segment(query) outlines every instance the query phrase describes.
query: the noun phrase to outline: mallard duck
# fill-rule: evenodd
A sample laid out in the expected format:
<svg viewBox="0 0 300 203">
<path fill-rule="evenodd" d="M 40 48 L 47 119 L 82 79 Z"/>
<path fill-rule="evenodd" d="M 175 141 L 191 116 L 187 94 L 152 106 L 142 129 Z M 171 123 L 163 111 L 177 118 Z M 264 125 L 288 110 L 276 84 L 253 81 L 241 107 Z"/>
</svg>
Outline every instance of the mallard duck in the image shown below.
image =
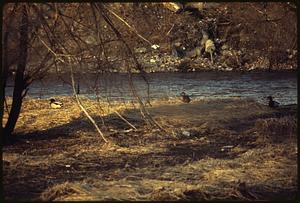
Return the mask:
<svg viewBox="0 0 300 203">
<path fill-rule="evenodd" d="M 64 107 L 63 106 L 63 103 L 62 102 L 54 101 L 56 100 L 52 98 L 51 100 L 50 98 L 50 107 L 55 109 L 60 108 Z"/>
<path fill-rule="evenodd" d="M 185 103 L 189 103 L 191 100 L 189 96 L 184 92 L 183 91 L 180 95 L 182 96 L 182 101 Z"/>
<path fill-rule="evenodd" d="M 274 101 L 272 96 L 268 96 L 267 99 L 269 99 L 269 104 L 268 102 L 269 107 L 275 108 L 273 107 L 278 107 L 280 103 L 276 101 Z"/>
</svg>

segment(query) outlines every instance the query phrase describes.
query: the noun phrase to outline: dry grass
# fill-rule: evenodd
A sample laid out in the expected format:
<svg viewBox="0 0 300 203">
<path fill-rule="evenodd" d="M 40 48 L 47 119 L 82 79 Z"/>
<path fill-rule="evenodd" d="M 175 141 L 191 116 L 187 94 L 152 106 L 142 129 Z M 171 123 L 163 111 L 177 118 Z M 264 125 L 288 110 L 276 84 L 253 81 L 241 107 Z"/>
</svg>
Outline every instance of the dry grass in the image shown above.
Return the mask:
<svg viewBox="0 0 300 203">
<path fill-rule="evenodd" d="M 128 175 L 124 178 L 109 181 L 96 178 L 89 178 L 79 182 L 70 183 L 68 186 L 71 188 L 75 187 L 81 193 L 74 192 L 67 196 L 61 195 L 57 195 L 55 200 L 137 200 L 217 200 L 215 199 L 224 200 L 236 199 L 243 200 L 268 200 L 274 194 L 291 190 L 296 192 L 297 172 L 297 167 L 294 160 L 286 159 L 284 150 L 278 146 L 269 146 L 269 148 L 258 150 L 249 150 L 238 157 L 230 160 L 216 159 L 208 157 L 197 161 L 190 161 L 183 164 L 170 167 L 164 167 L 157 169 L 151 168 L 138 168 L 128 172 Z M 49 190 L 45 191 L 42 196 L 42 200 L 52 200 L 48 196 L 52 197 L 56 192 L 57 185 Z M 258 163 L 258 156 L 264 160 Z M 293 148 L 292 153 L 297 153 L 297 149 Z M 64 183 L 59 186 L 64 186 Z"/>
<path fill-rule="evenodd" d="M 82 114 L 72 98 L 62 97 L 58 99 L 64 102 L 65 108 L 58 110 L 50 109 L 47 100 L 26 99 L 16 130 L 19 141 L 13 145 L 4 147 L 3 152 L 4 167 L 3 172 L 4 196 L 6 200 L 162 200 L 286 200 L 295 198 L 297 187 L 297 160 L 296 111 L 283 109 L 271 109 L 253 101 L 237 99 L 229 100 L 203 100 L 193 101 L 189 104 L 183 104 L 178 100 L 153 101 L 149 110 L 153 116 L 170 134 L 162 132 L 146 125 L 141 118 L 138 110 L 133 108 L 131 104 L 113 104 L 110 109 L 108 103 L 101 103 L 101 107 L 97 102 L 86 99 L 83 102 L 107 136 L 110 144 L 104 144 L 88 121 Z M 138 130 L 131 130 L 127 124 L 112 113 L 116 109 L 136 126 Z M 104 118 L 105 128 L 102 124 L 100 115 Z"/>
<path fill-rule="evenodd" d="M 296 135 L 297 125 L 297 120 L 295 116 L 283 116 L 285 117 L 278 118 L 258 119 L 255 124 L 255 128 L 256 128 L 258 133 L 260 134 L 262 138 L 267 139 L 274 142 L 280 142 L 286 139 L 286 137 L 290 137 Z"/>
</svg>

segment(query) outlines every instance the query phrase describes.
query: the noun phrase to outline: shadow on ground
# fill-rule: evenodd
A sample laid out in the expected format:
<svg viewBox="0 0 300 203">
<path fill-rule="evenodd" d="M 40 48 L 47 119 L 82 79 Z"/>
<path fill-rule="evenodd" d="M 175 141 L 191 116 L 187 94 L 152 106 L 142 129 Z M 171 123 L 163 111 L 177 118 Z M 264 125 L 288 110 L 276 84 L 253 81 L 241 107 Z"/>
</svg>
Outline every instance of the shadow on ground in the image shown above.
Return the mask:
<svg viewBox="0 0 300 203">
<path fill-rule="evenodd" d="M 259 144 L 253 144 L 257 138 L 251 134 L 247 134 L 246 131 L 253 128 L 257 119 L 276 118 L 296 114 L 296 106 L 285 109 L 271 109 L 253 102 L 238 101 L 230 102 L 216 101 L 218 102 L 196 102 L 188 104 L 153 107 L 149 109 L 154 118 L 163 123 L 168 121 L 173 130 L 193 132 L 195 136 L 170 136 L 151 128 L 139 117 L 139 110 L 126 110 L 123 114 L 131 123 L 138 127 L 138 131 L 125 131 L 130 128 L 125 122 L 115 115 L 109 115 L 103 118 L 106 128 L 103 128 L 108 139 L 112 141 L 113 145 L 107 147 L 86 118 L 82 117 L 74 119 L 67 123 L 50 128 L 17 135 L 19 141 L 13 145 L 5 147 L 3 156 L 7 156 L 3 172 L 4 195 L 7 200 L 33 200 L 39 198 L 42 192 L 55 185 L 67 182 L 82 181 L 89 177 L 105 181 L 120 180 L 130 176 L 136 176 L 138 171 L 147 170 L 141 177 L 151 179 L 161 179 L 160 174 L 166 170 L 195 163 L 203 159 L 224 160 L 234 160 L 249 149 L 259 148 Z M 238 147 L 241 150 L 224 150 L 224 146 Z M 102 118 L 96 115 L 92 115 L 98 124 L 102 123 Z M 197 193 L 187 192 L 186 199 L 194 199 L 193 195 Z M 294 194 L 294 190 L 287 191 L 282 195 Z M 261 190 L 262 196 L 269 195 L 268 191 Z M 247 109 L 252 106 L 252 112 Z"/>
</svg>

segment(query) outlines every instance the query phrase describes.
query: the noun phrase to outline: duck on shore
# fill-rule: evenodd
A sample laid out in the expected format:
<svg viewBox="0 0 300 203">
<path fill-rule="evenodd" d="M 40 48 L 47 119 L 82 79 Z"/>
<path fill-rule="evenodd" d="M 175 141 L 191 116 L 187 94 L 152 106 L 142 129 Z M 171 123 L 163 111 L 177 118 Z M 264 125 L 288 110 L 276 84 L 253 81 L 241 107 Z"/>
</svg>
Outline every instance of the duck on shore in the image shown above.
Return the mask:
<svg viewBox="0 0 300 203">
<path fill-rule="evenodd" d="M 267 99 L 269 100 L 269 104 L 268 102 L 269 107 L 273 108 L 278 107 L 280 103 L 276 101 L 274 101 L 272 96 L 268 96 Z"/>
<path fill-rule="evenodd" d="M 62 108 L 63 107 L 63 103 L 62 102 L 54 101 L 56 100 L 52 98 L 51 100 L 50 98 L 50 107 L 54 109 Z"/>
<path fill-rule="evenodd" d="M 183 103 L 184 102 L 185 103 L 189 103 L 191 100 L 189 96 L 184 92 L 183 92 L 180 94 L 182 98 Z"/>
</svg>

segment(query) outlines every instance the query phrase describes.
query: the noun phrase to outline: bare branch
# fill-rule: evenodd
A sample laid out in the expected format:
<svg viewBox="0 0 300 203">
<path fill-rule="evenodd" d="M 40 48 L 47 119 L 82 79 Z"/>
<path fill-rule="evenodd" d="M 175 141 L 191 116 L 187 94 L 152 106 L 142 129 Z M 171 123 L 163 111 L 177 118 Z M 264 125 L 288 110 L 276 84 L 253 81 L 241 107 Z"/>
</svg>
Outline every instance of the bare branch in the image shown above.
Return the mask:
<svg viewBox="0 0 300 203">
<path fill-rule="evenodd" d="M 77 102 L 78 105 L 88 118 L 94 126 L 106 144 L 108 141 L 104 136 L 104 135 L 101 131 L 97 125 L 95 121 L 89 114 L 81 103 L 81 102 L 77 94 L 75 86 L 75 82 L 73 73 L 73 69 L 71 65 L 70 67 L 71 73 L 71 77 L 72 83 L 73 93 Z"/>
<path fill-rule="evenodd" d="M 165 131 L 151 116 L 150 114 L 145 107 L 145 106 L 137 92 L 133 83 L 132 78 L 132 74 L 129 66 L 127 63 L 127 68 L 129 83 L 132 92 L 134 96 L 137 100 L 139 104 L 141 113 L 144 118 L 148 118 L 145 120 L 147 120 L 153 125 L 164 131 Z M 112 29 L 115 33 L 116 35 L 122 42 L 125 46 L 127 50 L 130 55 L 134 60 L 135 64 L 142 74 L 142 76 L 147 83 L 148 84 L 149 84 L 147 80 L 143 74 L 145 73 L 145 72 L 140 65 L 137 60 L 135 55 L 133 53 L 129 46 L 123 38 L 121 34 L 119 32 L 114 26 L 110 19 L 109 18 L 104 12 L 105 8 L 101 7 L 104 9 L 102 10 L 101 8 L 101 14 L 104 19 Z"/>
<path fill-rule="evenodd" d="M 130 126 L 134 129 L 137 130 L 137 128 L 126 119 L 117 111 L 115 110 L 114 112 L 124 121 Z"/>
<path fill-rule="evenodd" d="M 105 8 L 105 9 L 115 16 L 117 18 L 122 22 L 128 27 L 129 27 L 130 30 L 137 34 L 137 36 L 138 36 L 145 41 L 151 45 L 152 45 L 152 43 L 137 32 L 136 29 L 135 29 L 130 25 L 122 18 L 114 12 L 106 7 Z"/>
</svg>

